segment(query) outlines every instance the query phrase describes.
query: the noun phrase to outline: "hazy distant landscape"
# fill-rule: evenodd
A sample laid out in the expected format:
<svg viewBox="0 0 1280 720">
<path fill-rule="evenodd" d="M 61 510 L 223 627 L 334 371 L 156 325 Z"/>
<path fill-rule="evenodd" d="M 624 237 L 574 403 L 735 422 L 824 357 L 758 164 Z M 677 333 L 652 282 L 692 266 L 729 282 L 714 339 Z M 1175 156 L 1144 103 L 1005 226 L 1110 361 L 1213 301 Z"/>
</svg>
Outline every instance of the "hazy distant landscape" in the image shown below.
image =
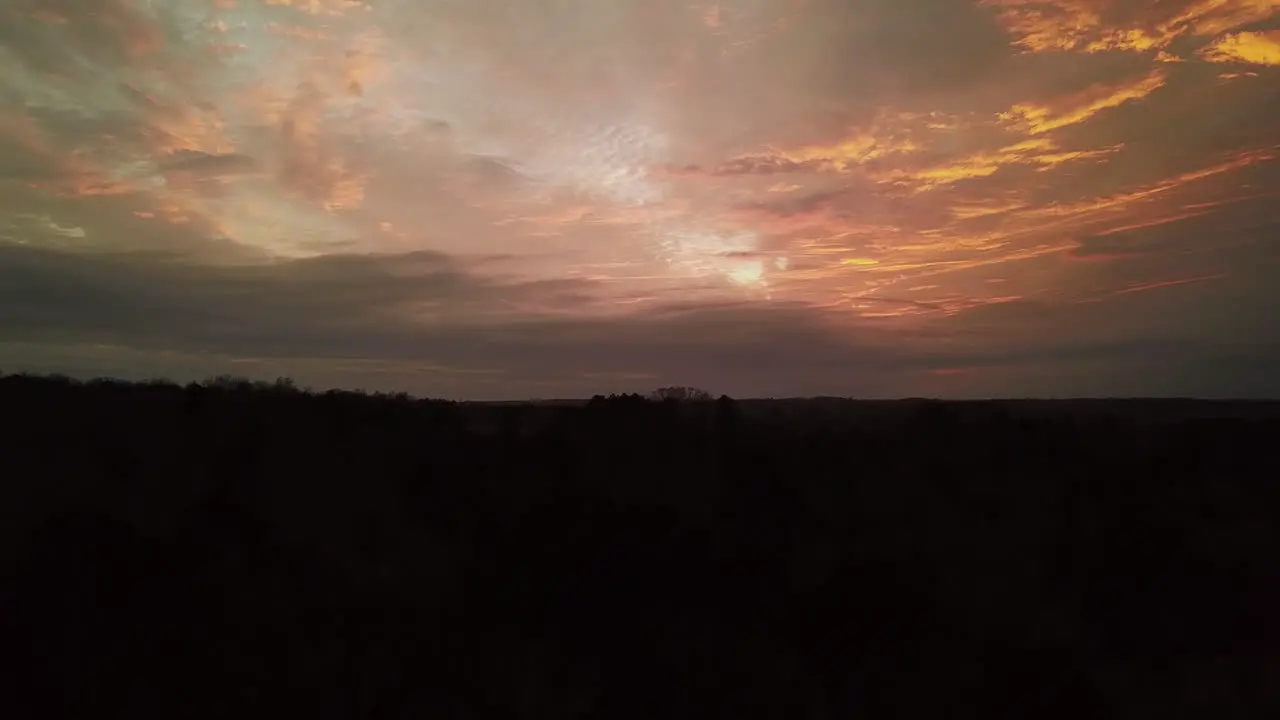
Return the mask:
<svg viewBox="0 0 1280 720">
<path fill-rule="evenodd" d="M 187 386 L 0 376 L 2 662 L 6 718 L 290 716 L 348 718 L 491 717 L 1002 717 L 1266 716 L 1279 708 L 1280 502 L 1280 403 L 1173 400 L 990 401 L 657 400 L 635 395 L 533 404 L 459 403 L 347 392 L 305 393 L 290 385 L 224 378 Z"/>
</svg>

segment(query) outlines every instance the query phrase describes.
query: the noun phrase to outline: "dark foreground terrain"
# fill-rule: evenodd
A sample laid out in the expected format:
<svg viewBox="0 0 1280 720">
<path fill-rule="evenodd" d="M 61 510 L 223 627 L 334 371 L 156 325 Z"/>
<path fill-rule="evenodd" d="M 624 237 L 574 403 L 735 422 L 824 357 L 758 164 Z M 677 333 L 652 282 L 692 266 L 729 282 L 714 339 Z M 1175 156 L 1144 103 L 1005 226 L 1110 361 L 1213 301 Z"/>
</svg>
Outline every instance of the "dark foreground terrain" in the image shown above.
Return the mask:
<svg viewBox="0 0 1280 720">
<path fill-rule="evenodd" d="M 0 377 L 0 716 L 7 718 L 797 718 L 1280 718 L 1280 406 L 1268 404 L 1151 401 L 970 403 L 809 401 L 650 402 L 637 397 L 598 398 L 586 404 L 468 405 L 346 393 L 314 394 L 224 380 L 202 386 L 134 384 Z"/>
</svg>

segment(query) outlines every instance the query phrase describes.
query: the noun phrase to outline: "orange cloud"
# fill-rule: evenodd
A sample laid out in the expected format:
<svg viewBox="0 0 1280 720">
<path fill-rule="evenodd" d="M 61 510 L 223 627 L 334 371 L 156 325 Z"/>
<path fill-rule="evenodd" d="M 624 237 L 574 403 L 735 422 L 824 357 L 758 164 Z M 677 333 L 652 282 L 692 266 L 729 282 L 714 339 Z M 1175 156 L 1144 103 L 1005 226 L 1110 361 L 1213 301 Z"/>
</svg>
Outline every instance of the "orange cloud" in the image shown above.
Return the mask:
<svg viewBox="0 0 1280 720">
<path fill-rule="evenodd" d="M 214 107 L 175 103 L 163 98 L 157 98 L 131 85 L 123 84 L 119 88 L 143 114 L 153 131 L 149 136 L 152 143 L 151 152 L 156 155 L 167 155 L 182 151 L 196 152 L 214 155 L 228 154 L 235 151 L 235 146 L 226 131 L 226 124 Z"/>
<path fill-rule="evenodd" d="M 1225 274 L 1215 274 L 1174 280 L 1143 283 L 1134 285 L 1115 291 L 1115 294 L 1127 294 L 1200 282 L 1224 278 Z"/>
<path fill-rule="evenodd" d="M 955 130 L 960 126 L 955 119 L 938 112 L 927 113 L 887 112 L 881 113 L 866 126 L 853 129 L 845 136 L 833 141 L 815 143 L 788 148 L 769 146 L 763 152 L 740 155 L 720 165 L 712 173 L 722 175 L 765 174 L 804 171 L 849 174 L 878 161 L 911 155 L 926 150 L 925 138 L 938 131 Z M 668 167 L 667 172 L 674 174 L 697 174 L 701 170 L 695 167 Z"/>
<path fill-rule="evenodd" d="M 1014 105 L 1009 111 L 1000 115 L 1001 121 L 1024 128 L 1031 134 L 1039 134 L 1086 121 L 1102 111 L 1144 98 L 1165 84 L 1166 76 L 1162 71 L 1156 70 L 1141 78 L 1117 85 L 1096 85 L 1054 104 L 1042 105 L 1026 103 Z"/>
<path fill-rule="evenodd" d="M 711 173 L 717 175 L 753 175 L 803 171 L 842 174 L 849 173 L 873 161 L 890 155 L 910 153 L 920 150 L 920 146 L 909 140 L 878 137 L 871 133 L 862 133 L 830 145 L 811 145 L 792 150 L 772 148 L 765 152 L 738 156 L 716 167 Z M 666 166 L 661 170 L 670 175 L 698 175 L 702 170 L 694 166 Z"/>
<path fill-rule="evenodd" d="M 304 197 L 331 212 L 361 208 L 371 176 L 367 163 L 349 153 L 341 143 L 331 142 L 329 134 L 338 122 L 348 123 L 345 133 L 364 131 L 370 117 L 376 116 L 379 109 L 363 99 L 361 111 L 335 120 L 334 105 L 365 96 L 368 91 L 386 79 L 390 71 L 382 53 L 386 38 L 377 28 L 367 28 L 341 43 L 319 30 L 315 32 L 285 25 L 269 25 L 266 30 L 275 36 L 317 44 L 296 67 L 297 79 L 291 86 L 264 81 L 246 88 L 233 99 L 241 114 L 257 118 L 259 126 L 278 128 L 279 135 L 272 147 L 274 157 L 263 159 L 264 166 L 273 169 L 283 188 L 294 195 Z M 322 15 L 341 7 L 360 5 L 334 1 L 320 5 L 292 3 L 294 7 Z"/>
<path fill-rule="evenodd" d="M 24 112 L 0 111 L 0 137 L 4 138 L 11 154 L 16 151 L 17 158 L 26 167 L 40 169 L 33 177 L 19 176 L 30 189 L 46 192 L 56 197 L 71 198 L 125 194 L 133 188 L 128 180 L 110 177 L 102 172 L 82 153 L 64 150 L 49 138 L 32 117 Z M 0 160 L 13 160 L 12 156 L 0 155 Z M 0 183 L 7 179 L 4 175 L 0 175 Z"/>
<path fill-rule="evenodd" d="M 964 180 L 987 177 L 1010 165 L 1038 165 L 1040 170 L 1047 170 L 1066 162 L 1101 157 L 1120 150 L 1121 146 L 1090 150 L 1062 151 L 1049 138 L 1033 138 L 989 152 L 977 153 L 947 164 L 915 170 L 896 169 L 882 176 L 882 181 L 915 185 L 917 191 L 924 191 Z"/>
<path fill-rule="evenodd" d="M 1050 205 L 1020 212 L 1022 217 L 1064 217 L 1085 215 L 1126 206 L 1175 190 L 1189 183 L 1237 170 L 1259 163 L 1274 160 L 1277 156 L 1275 152 L 1268 150 L 1257 150 L 1241 153 L 1220 163 L 1201 169 L 1187 172 L 1131 192 L 1108 196 L 1080 203 Z"/>
<path fill-rule="evenodd" d="M 720 6 L 716 5 L 711 5 L 704 9 L 701 18 L 704 26 L 710 29 L 715 30 L 721 27 L 722 23 L 722 10 Z"/>
<path fill-rule="evenodd" d="M 1025 203 L 1014 200 L 993 199 L 985 202 L 973 202 L 956 204 L 950 207 L 949 211 L 956 220 L 966 220 L 1002 214 L 1025 207 Z"/>
<path fill-rule="evenodd" d="M 1182 221 L 1205 215 L 1206 211 L 1180 213 L 1166 217 L 1152 219 L 1111 228 L 1095 233 L 1093 237 L 1099 237 L 1153 227 Z"/>
<path fill-rule="evenodd" d="M 1105 263 L 1142 257 L 1142 253 L 1130 252 L 1100 253 L 1088 252 L 1090 253 L 1082 252 L 1082 247 L 1078 246 L 1068 250 L 1065 254 L 1066 258 L 1074 262 L 1089 263 Z M 1092 302 L 1101 301 L 1095 298 Z"/>
<path fill-rule="evenodd" d="M 1236 62 L 1260 65 L 1280 66 L 1280 29 L 1267 32 L 1242 32 L 1224 36 L 1200 52 L 1203 58 L 1212 62 Z"/>
</svg>

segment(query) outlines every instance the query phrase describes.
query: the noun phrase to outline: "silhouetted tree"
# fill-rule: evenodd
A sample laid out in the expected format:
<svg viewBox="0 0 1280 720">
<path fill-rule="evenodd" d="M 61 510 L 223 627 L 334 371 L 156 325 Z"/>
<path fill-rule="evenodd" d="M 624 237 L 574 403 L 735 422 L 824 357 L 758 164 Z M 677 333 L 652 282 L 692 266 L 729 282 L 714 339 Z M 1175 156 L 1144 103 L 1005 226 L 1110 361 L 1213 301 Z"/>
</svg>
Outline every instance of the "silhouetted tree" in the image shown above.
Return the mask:
<svg viewBox="0 0 1280 720">
<path fill-rule="evenodd" d="M 662 401 L 695 401 L 704 402 L 714 399 L 711 394 L 703 390 L 695 388 L 679 386 L 673 386 L 656 389 L 650 395 L 651 399 Z"/>
</svg>

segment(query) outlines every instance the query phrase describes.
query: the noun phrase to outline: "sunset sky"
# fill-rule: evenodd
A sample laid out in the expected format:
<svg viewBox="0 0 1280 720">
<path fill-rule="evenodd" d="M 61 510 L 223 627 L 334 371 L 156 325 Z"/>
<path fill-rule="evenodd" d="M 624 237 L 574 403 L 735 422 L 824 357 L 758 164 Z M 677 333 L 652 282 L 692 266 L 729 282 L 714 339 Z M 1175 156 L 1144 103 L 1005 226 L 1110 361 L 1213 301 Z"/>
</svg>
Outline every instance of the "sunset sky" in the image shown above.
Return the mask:
<svg viewBox="0 0 1280 720">
<path fill-rule="evenodd" d="M 1280 0 L 733 0 L 707 5 L 678 0 L 0 0 L 0 370 L 191 380 L 221 373 L 457 398 L 577 397 L 682 384 L 736 396 L 1280 396 Z"/>
</svg>

